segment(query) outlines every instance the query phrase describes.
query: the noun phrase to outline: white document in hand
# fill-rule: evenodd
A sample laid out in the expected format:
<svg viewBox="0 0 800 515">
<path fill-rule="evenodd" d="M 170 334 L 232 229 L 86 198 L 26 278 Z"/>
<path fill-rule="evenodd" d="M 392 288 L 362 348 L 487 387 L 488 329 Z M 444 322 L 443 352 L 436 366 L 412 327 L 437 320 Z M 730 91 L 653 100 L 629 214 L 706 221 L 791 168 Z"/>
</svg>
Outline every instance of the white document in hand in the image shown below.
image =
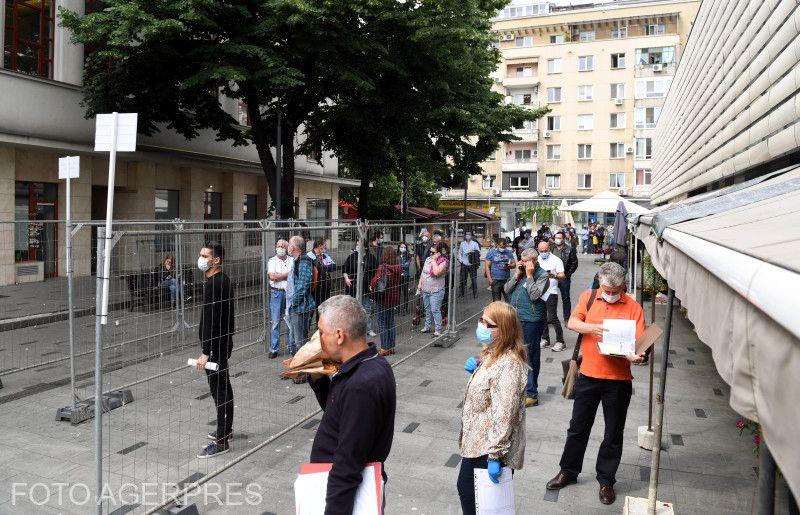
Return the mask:
<svg viewBox="0 0 800 515">
<path fill-rule="evenodd" d="M 512 471 L 509 467 L 502 467 L 501 476 L 498 484 L 493 483 L 488 476 L 487 469 L 474 469 L 474 476 L 476 507 L 476 515 L 515 515 L 515 502 Z"/>
<path fill-rule="evenodd" d="M 601 354 L 624 356 L 635 354 L 636 330 L 635 320 L 611 319 L 603 319 L 603 326 L 604 331 L 602 342 L 598 342 L 598 346 Z"/>
<path fill-rule="evenodd" d="M 295 482 L 295 495 L 296 515 L 323 515 L 325 511 L 327 487 L 329 472 L 317 472 L 306 474 L 299 474 Z M 366 467 L 363 471 L 363 477 L 362 482 L 357 491 L 352 515 L 379 515 L 378 510 L 379 504 L 377 494 L 375 472 L 375 467 Z"/>
</svg>

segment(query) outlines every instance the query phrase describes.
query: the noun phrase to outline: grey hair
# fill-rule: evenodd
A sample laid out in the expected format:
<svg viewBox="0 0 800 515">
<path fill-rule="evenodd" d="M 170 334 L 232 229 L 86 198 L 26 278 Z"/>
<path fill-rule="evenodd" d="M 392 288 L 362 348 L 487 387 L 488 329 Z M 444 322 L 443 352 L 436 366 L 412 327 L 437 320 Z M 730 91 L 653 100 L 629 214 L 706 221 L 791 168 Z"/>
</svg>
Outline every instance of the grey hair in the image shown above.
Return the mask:
<svg viewBox="0 0 800 515">
<path fill-rule="evenodd" d="M 598 277 L 600 285 L 615 288 L 621 286 L 625 281 L 625 271 L 623 267 L 617 263 L 612 262 L 608 262 L 601 265 Z"/>
<path fill-rule="evenodd" d="M 276 247 L 283 243 L 288 245 L 288 241 L 282 238 L 281 238 L 276 241 Z"/>
<path fill-rule="evenodd" d="M 534 259 L 537 259 L 539 255 L 538 251 L 532 248 L 527 248 L 521 252 L 521 257 L 530 257 Z"/>
<path fill-rule="evenodd" d="M 305 241 L 303 237 L 298 235 L 293 235 L 289 240 L 289 244 L 299 248 L 302 252 L 305 252 Z"/>
<path fill-rule="evenodd" d="M 342 329 L 348 334 L 349 338 L 356 340 L 365 339 L 367 330 L 367 315 L 365 310 L 359 301 L 348 295 L 336 295 L 323 302 L 319 307 L 319 317 L 324 319 L 335 329 Z"/>
</svg>

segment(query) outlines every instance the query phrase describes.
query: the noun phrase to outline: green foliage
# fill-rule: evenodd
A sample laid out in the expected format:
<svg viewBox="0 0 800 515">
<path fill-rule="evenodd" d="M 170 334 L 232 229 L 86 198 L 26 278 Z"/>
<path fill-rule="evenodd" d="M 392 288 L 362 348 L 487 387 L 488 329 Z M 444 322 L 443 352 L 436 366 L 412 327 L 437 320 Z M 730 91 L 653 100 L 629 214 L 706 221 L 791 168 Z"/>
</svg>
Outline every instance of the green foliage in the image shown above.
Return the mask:
<svg viewBox="0 0 800 515">
<path fill-rule="evenodd" d="M 644 291 L 653 292 L 667 292 L 667 284 L 665 279 L 660 274 L 657 269 L 653 266 L 651 257 L 649 254 L 645 254 L 642 263 L 643 263 L 644 277 Z"/>
<path fill-rule="evenodd" d="M 558 206 L 552 205 L 540 205 L 536 206 L 530 206 L 521 211 L 521 218 L 526 221 L 531 222 L 535 219 L 538 226 L 544 223 L 548 225 L 552 225 L 553 213 L 558 210 Z"/>
</svg>

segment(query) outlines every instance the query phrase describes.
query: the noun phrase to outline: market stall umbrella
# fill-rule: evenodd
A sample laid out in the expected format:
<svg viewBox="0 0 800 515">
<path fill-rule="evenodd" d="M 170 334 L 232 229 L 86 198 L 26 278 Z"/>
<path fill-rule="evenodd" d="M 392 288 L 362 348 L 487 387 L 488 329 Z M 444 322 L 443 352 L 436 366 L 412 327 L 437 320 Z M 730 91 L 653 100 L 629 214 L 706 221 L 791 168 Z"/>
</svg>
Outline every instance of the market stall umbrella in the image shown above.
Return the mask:
<svg viewBox="0 0 800 515">
<path fill-rule="evenodd" d="M 570 207 L 566 199 L 562 199 L 557 211 L 554 214 L 554 223 L 562 227 L 566 226 L 567 223 L 571 224 L 574 228 L 575 222 L 570 211 Z"/>
<path fill-rule="evenodd" d="M 628 211 L 623 201 L 619 201 L 617 206 L 615 219 L 614 222 L 614 231 L 615 243 L 619 246 L 626 246 L 628 234 L 627 227 L 627 219 Z"/>
<path fill-rule="evenodd" d="M 616 213 L 619 202 L 623 202 L 628 214 L 637 215 L 647 213 L 649 210 L 624 198 L 617 194 L 609 191 L 605 191 L 568 207 L 570 211 L 612 213 Z"/>
</svg>

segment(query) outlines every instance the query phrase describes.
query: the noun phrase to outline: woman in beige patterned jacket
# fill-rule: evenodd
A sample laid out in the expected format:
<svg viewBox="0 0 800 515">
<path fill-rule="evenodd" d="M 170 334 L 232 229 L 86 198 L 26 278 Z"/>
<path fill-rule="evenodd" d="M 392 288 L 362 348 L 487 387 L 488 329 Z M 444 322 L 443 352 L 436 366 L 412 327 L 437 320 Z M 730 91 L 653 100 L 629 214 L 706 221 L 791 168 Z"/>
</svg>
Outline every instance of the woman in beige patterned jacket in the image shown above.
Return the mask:
<svg viewBox="0 0 800 515">
<path fill-rule="evenodd" d="M 464 368 L 471 374 L 464 400 L 462 416 L 462 426 L 459 442 L 462 459 L 457 485 L 463 513 L 468 515 L 476 513 L 473 469 L 486 469 L 491 481 L 498 483 L 504 466 L 513 470 L 521 469 L 523 465 L 525 445 L 525 403 L 528 365 L 521 327 L 516 310 L 506 302 L 496 301 L 485 308 L 476 331 L 477 339 L 485 346 L 479 357 L 468 358 Z"/>
</svg>

